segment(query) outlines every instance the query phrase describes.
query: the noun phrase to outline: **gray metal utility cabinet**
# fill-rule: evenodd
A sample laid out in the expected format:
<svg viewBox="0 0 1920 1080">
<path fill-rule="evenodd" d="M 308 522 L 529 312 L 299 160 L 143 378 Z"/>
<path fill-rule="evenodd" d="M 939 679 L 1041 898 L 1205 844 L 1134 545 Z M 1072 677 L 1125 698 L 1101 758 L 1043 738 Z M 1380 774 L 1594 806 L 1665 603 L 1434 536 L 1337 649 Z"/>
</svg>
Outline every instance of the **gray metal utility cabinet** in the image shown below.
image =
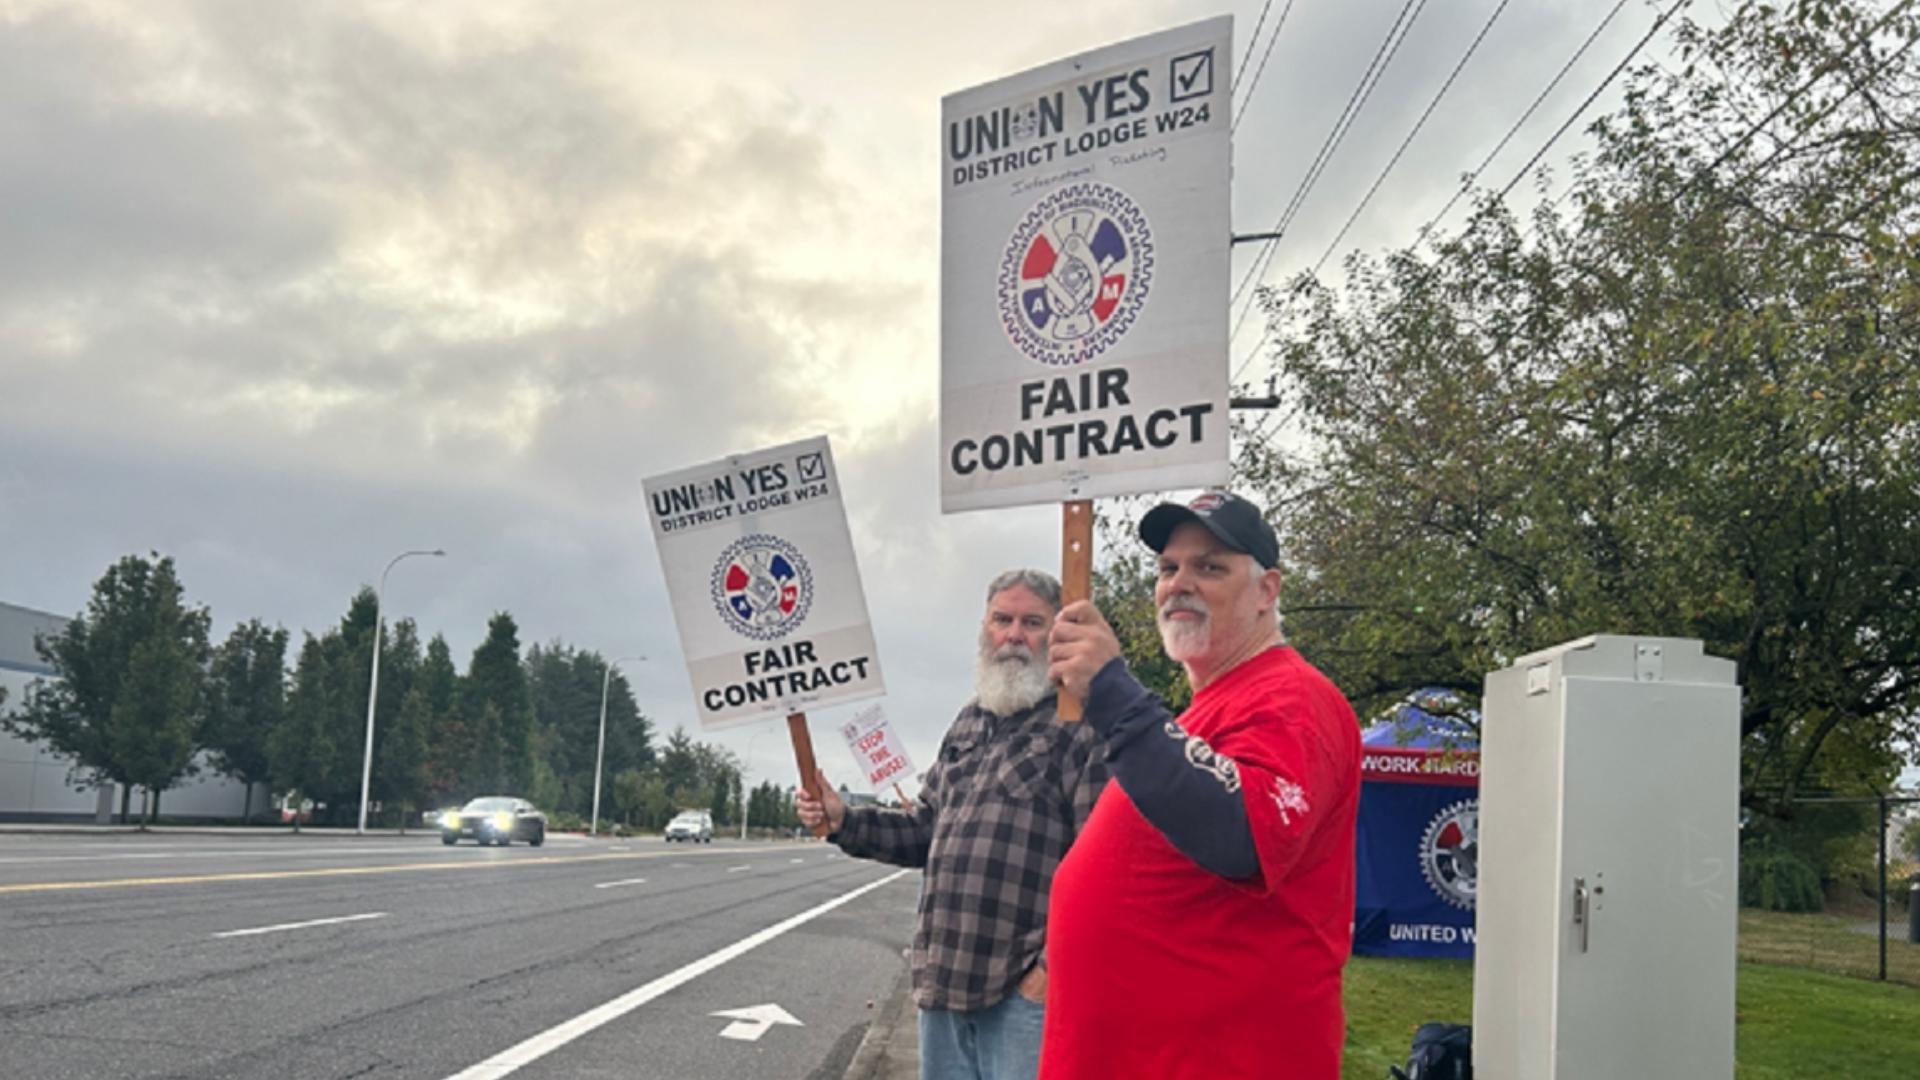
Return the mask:
<svg viewBox="0 0 1920 1080">
<path fill-rule="evenodd" d="M 1486 678 L 1481 751 L 1479 885 L 1474 992 L 1474 1069 L 1477 1080 L 1729 1080 L 1733 1076 L 1737 899 L 1739 693 L 1732 661 L 1707 656 L 1695 640 L 1601 635 L 1531 654 Z"/>
</svg>

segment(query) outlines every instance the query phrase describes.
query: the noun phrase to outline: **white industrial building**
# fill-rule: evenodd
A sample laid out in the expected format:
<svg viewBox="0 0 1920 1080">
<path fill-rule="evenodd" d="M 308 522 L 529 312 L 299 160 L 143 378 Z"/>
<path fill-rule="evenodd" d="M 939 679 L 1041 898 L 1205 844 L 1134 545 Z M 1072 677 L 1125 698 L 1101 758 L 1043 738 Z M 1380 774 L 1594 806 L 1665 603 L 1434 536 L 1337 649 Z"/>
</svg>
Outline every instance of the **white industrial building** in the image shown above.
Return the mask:
<svg viewBox="0 0 1920 1080">
<path fill-rule="evenodd" d="M 89 822 L 106 823 L 119 806 L 119 784 L 82 785 L 82 778 L 73 774 L 72 760 L 41 745 L 0 731 L 0 821 Z M 36 635 L 61 634 L 68 620 L 53 614 L 0 602 L 0 687 L 6 692 L 0 710 L 11 712 L 21 708 L 33 679 L 54 677 L 33 646 Z M 242 784 L 206 768 L 203 756 L 195 761 L 201 772 L 162 793 L 161 814 L 168 818 L 240 818 L 246 795 Z M 265 788 L 257 787 L 251 803 L 256 814 L 268 809 Z M 136 787 L 130 807 L 136 814 L 145 804 L 146 792 Z"/>
</svg>

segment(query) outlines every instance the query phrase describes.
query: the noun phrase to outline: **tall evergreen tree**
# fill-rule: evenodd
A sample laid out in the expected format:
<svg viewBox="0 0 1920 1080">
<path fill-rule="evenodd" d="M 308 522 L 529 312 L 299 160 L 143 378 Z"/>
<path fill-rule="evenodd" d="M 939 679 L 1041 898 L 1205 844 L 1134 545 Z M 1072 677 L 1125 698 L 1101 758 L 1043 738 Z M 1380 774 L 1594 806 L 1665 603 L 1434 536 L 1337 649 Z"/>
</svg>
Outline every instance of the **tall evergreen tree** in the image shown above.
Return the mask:
<svg viewBox="0 0 1920 1080">
<path fill-rule="evenodd" d="M 462 777 L 472 748 L 468 726 L 456 710 L 460 695 L 460 679 L 443 636 L 437 634 L 429 641 L 415 685 L 422 693 L 427 711 L 427 727 L 424 738 L 425 801 L 440 805 L 454 802 L 464 791 Z"/>
<path fill-rule="evenodd" d="M 425 691 L 416 685 L 402 700 L 400 707 L 388 725 L 388 733 L 377 752 L 375 763 L 374 786 L 384 804 L 390 804 L 403 834 L 411 813 L 432 796 L 428 782 L 426 740 L 432 719 Z"/>
<path fill-rule="evenodd" d="M 491 729 L 487 737 L 491 745 L 480 745 L 476 736 L 477 749 L 489 760 L 493 790 L 524 793 L 530 789 L 533 714 L 526 673 L 522 665 L 515 621 L 509 613 L 500 612 L 490 620 L 486 639 L 474 651 L 463 687 L 462 712 L 469 717 L 492 713 L 491 719 L 483 719 L 482 726 Z"/>
<path fill-rule="evenodd" d="M 331 687 L 332 675 L 329 642 L 338 643 L 337 634 L 318 638 L 306 634 L 288 695 L 285 719 L 268 738 L 269 773 L 273 789 L 288 796 L 293 808 L 295 828 L 298 832 L 301 800 L 323 798 L 333 790 L 333 769 L 336 761 L 333 714 L 338 709 Z"/>
<path fill-rule="evenodd" d="M 251 816 L 252 786 L 269 781 L 269 740 L 285 718 L 287 686 L 286 655 L 289 632 L 256 619 L 235 626 L 227 639 L 215 650 L 212 661 L 208 711 L 202 741 L 214 769 L 238 780 L 247 788 L 243 797 L 243 819 Z"/>
</svg>

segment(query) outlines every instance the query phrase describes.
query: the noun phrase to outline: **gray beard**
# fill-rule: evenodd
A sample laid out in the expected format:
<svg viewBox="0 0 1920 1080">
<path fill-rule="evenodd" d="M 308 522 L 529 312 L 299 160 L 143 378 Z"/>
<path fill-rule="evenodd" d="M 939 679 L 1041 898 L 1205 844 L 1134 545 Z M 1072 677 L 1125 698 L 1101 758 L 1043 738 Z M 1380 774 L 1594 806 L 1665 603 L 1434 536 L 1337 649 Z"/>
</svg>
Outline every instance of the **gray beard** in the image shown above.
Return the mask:
<svg viewBox="0 0 1920 1080">
<path fill-rule="evenodd" d="M 1042 700 L 1052 689 L 1045 669 L 1035 660 L 1010 660 L 998 661 L 982 656 L 976 663 L 976 703 L 987 711 L 1001 717 L 1011 716 L 1031 708 Z"/>
<path fill-rule="evenodd" d="M 1178 622 L 1162 619 L 1157 622 L 1167 656 L 1177 662 L 1184 663 L 1204 655 L 1211 644 L 1211 621 L 1209 617 L 1197 623 Z"/>
</svg>

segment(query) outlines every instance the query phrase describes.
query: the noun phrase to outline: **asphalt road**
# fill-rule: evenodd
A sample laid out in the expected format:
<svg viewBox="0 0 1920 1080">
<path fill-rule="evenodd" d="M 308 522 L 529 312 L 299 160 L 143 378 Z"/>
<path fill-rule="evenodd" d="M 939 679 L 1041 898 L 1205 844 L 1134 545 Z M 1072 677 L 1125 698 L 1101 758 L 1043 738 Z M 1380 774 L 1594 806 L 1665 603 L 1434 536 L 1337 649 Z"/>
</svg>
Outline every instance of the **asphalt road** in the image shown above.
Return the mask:
<svg viewBox="0 0 1920 1080">
<path fill-rule="evenodd" d="M 443 847 L 434 836 L 0 835 L 0 1078 L 410 1078 L 451 1080 L 643 1077 L 676 1080 L 838 1077 L 902 967 L 919 875 L 846 858 L 822 843 L 669 845 L 658 839 L 615 841 L 552 837 L 543 848 Z M 713 1014 L 772 1005 L 741 1020 Z"/>
</svg>

